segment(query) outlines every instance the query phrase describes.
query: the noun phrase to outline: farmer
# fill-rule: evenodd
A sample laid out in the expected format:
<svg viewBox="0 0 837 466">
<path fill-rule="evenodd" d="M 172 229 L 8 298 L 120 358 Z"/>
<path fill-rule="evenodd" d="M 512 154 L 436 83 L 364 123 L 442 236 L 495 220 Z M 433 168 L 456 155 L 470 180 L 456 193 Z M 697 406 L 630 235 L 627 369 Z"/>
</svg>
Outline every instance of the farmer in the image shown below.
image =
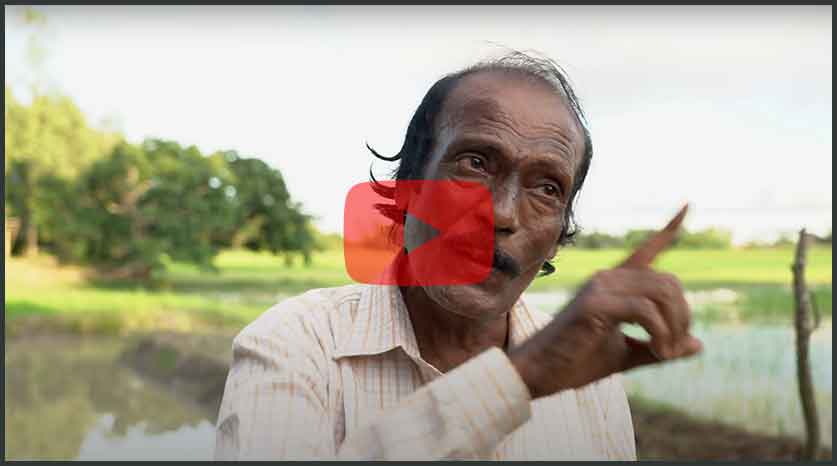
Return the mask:
<svg viewBox="0 0 837 466">
<path fill-rule="evenodd" d="M 619 373 L 636 367 L 691 356 L 701 351 L 701 342 L 689 334 L 690 312 L 677 278 L 650 269 L 652 259 L 673 241 L 686 209 L 615 268 L 596 272 L 555 317 L 528 307 L 520 296 L 538 275 L 555 271 L 550 261 L 574 233 L 573 201 L 585 179 L 593 152 L 582 110 L 562 71 L 550 61 L 517 53 L 445 76 L 431 87 L 411 120 L 401 152 L 387 160 L 399 160 L 395 179 L 458 179 L 479 181 L 490 189 L 493 206 L 494 263 L 489 276 L 477 284 L 437 286 L 355 285 L 310 291 L 276 304 L 249 325 L 233 341 L 233 357 L 217 422 L 216 459 L 486 459 L 511 460 L 636 459 L 635 440 L 629 407 Z M 621 323 L 637 323 L 651 336 L 647 341 L 630 338 L 618 329 Z M 420 225 L 408 218 L 404 228 L 406 243 L 423 235 Z"/>
</svg>

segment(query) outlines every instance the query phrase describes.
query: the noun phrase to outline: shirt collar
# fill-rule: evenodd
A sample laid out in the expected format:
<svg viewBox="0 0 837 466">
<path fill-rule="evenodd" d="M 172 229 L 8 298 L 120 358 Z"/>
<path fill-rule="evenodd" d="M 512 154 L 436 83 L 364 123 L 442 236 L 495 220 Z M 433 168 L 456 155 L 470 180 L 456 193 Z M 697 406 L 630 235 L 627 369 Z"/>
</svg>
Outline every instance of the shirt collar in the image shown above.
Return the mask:
<svg viewBox="0 0 837 466">
<path fill-rule="evenodd" d="M 414 359 L 421 359 L 413 327 L 399 287 L 392 285 L 363 285 L 356 313 L 347 336 L 338 340 L 334 358 L 380 354 L 399 347 L 409 356 Z M 536 315 L 531 312 L 521 297 L 513 307 L 510 316 L 510 342 L 512 346 L 517 346 L 534 334 L 540 326 Z"/>
</svg>

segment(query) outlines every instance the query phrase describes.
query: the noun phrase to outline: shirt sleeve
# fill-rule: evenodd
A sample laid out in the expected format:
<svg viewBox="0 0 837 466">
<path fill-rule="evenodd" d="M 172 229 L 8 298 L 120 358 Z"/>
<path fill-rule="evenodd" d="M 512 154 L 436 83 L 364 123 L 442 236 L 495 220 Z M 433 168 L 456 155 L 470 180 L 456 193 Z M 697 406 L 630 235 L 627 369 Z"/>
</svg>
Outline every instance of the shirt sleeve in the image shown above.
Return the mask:
<svg viewBox="0 0 837 466">
<path fill-rule="evenodd" d="M 289 321 L 268 326 L 277 329 L 270 333 L 257 330 L 252 324 L 233 340 L 233 359 L 227 378 L 219 411 L 216 433 L 215 460 L 251 460 L 331 458 L 335 455 L 333 432 L 327 408 L 326 362 L 322 352 L 302 345 L 298 341 L 306 331 L 304 326 Z"/>
<path fill-rule="evenodd" d="M 416 459 L 422 460 L 473 458 L 488 456 L 500 441 L 528 420 L 531 416 L 529 391 L 505 353 L 498 348 L 490 349 L 419 389 L 394 408 L 386 410 L 367 424 L 352 431 L 338 446 L 328 404 L 327 357 L 318 345 L 299 340 L 306 330 L 301 325 L 282 325 L 281 330 L 268 335 L 240 334 L 233 343 L 233 360 L 227 380 L 218 418 L 215 458 L 219 460 L 280 460 L 313 459 L 391 460 Z"/>
<path fill-rule="evenodd" d="M 471 459 L 487 457 L 503 439 L 531 418 L 531 399 L 528 389 L 504 352 L 497 348 L 491 348 L 418 390 L 395 408 L 378 417 L 345 441 L 340 450 L 340 457 L 346 459 L 423 460 L 442 459 Z"/>
</svg>

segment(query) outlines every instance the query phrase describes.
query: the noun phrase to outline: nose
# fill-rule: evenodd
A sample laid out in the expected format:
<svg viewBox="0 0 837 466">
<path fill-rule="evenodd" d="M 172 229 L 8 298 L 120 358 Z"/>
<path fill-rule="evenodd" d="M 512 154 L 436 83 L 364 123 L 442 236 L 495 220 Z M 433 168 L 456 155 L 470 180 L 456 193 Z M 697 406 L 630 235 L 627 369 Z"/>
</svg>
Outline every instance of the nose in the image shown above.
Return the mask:
<svg viewBox="0 0 837 466">
<path fill-rule="evenodd" d="M 512 187 L 499 187 L 493 194 L 495 234 L 510 235 L 517 231 L 519 224 L 517 200 L 519 193 L 519 189 Z"/>
</svg>

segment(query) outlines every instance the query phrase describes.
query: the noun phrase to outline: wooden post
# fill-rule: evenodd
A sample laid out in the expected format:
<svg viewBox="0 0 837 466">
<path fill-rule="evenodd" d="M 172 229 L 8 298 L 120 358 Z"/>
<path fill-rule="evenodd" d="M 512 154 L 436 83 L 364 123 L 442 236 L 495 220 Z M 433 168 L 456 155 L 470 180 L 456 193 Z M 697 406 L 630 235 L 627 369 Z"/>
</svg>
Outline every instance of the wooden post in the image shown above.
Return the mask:
<svg viewBox="0 0 837 466">
<path fill-rule="evenodd" d="M 795 301 L 795 319 L 798 384 L 807 436 L 801 459 L 811 461 L 817 458 L 819 449 L 820 431 L 809 358 L 809 339 L 811 334 L 816 328 L 819 322 L 812 322 L 811 302 L 804 275 L 806 260 L 808 237 L 804 228 L 800 231 L 794 262 L 792 266 Z"/>
</svg>

